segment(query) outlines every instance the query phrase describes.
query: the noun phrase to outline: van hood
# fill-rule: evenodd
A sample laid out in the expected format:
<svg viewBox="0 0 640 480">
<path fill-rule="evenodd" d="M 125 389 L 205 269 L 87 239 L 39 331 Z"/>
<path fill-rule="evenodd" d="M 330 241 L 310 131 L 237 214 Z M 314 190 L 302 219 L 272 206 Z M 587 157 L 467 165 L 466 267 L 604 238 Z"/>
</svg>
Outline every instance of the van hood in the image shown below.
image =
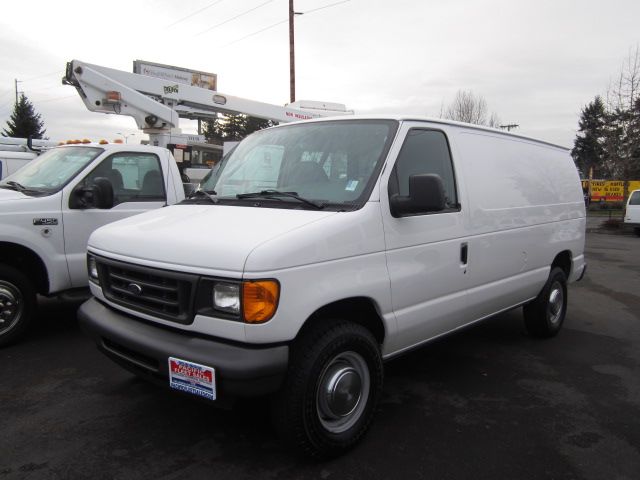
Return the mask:
<svg viewBox="0 0 640 480">
<path fill-rule="evenodd" d="M 33 198 L 18 191 L 10 189 L 4 188 L 0 188 L 0 202 L 11 200 L 19 200 Z"/>
<path fill-rule="evenodd" d="M 89 239 L 89 248 L 96 249 L 106 254 L 114 254 L 146 261 L 161 263 L 168 266 L 190 267 L 194 270 L 207 269 L 218 271 L 242 273 L 248 255 L 261 244 L 286 233 L 337 214 L 332 212 L 216 205 L 176 205 L 155 210 L 109 224 L 96 230 Z"/>
</svg>

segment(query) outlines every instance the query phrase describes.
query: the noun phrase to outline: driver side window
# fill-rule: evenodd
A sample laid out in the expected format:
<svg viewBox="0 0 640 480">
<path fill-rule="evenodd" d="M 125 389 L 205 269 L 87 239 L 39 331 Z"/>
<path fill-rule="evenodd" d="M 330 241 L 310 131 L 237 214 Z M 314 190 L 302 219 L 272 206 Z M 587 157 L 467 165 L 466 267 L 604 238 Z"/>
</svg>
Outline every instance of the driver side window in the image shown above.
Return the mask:
<svg viewBox="0 0 640 480">
<path fill-rule="evenodd" d="M 164 201 L 166 197 L 162 171 L 158 157 L 154 154 L 146 153 L 123 152 L 112 155 L 99 164 L 84 180 L 85 187 L 94 184 L 95 178 L 102 177 L 107 178 L 111 183 L 114 193 L 114 206 L 126 202 Z"/>
<path fill-rule="evenodd" d="M 404 196 L 409 195 L 409 176 L 416 174 L 437 174 L 442 180 L 446 198 L 447 209 L 444 211 L 459 210 L 460 206 L 458 202 L 455 180 L 455 176 L 448 144 L 445 134 L 441 131 L 422 129 L 411 129 L 408 133 L 390 177 L 388 187 L 389 196 L 396 194 Z"/>
</svg>

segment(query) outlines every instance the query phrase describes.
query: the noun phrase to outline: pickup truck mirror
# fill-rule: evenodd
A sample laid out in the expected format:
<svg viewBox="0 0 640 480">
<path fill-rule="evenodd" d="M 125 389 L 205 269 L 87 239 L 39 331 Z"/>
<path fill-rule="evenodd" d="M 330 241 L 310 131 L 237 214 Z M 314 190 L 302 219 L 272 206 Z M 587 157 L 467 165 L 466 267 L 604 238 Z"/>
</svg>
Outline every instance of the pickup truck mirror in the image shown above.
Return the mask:
<svg viewBox="0 0 640 480">
<path fill-rule="evenodd" d="M 79 186 L 74 190 L 70 200 L 70 208 L 75 209 L 82 209 L 92 207 L 100 209 L 109 209 L 113 207 L 114 203 L 114 194 L 113 187 L 109 179 L 102 177 L 98 177 L 93 180 L 92 186 Z"/>
<path fill-rule="evenodd" d="M 390 206 L 391 212 L 394 217 L 400 217 L 409 214 L 423 213 L 440 211 L 444 210 L 446 206 L 446 202 L 443 183 L 441 177 L 435 174 L 414 174 L 409 177 L 409 196 L 402 196 L 398 194 L 392 195 L 390 199 Z"/>
</svg>

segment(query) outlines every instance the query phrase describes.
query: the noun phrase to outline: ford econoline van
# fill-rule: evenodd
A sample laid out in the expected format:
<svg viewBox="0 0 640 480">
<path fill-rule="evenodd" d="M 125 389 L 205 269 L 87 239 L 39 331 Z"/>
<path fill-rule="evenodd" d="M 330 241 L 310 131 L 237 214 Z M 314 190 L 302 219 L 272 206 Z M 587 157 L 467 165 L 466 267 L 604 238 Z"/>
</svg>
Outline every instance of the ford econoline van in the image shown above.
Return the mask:
<svg viewBox="0 0 640 480">
<path fill-rule="evenodd" d="M 223 160 L 195 194 L 185 202 L 101 227 L 89 239 L 88 268 L 93 298 L 80 307 L 80 323 L 106 355 L 134 373 L 215 404 L 243 396 L 271 396 L 275 426 L 284 439 L 307 454 L 324 457 L 338 454 L 357 444 L 369 427 L 383 388 L 383 362 L 501 312 L 522 306 L 526 328 L 535 337 L 552 337 L 560 331 L 567 311 L 568 284 L 581 278 L 585 270 L 585 208 L 578 173 L 567 149 L 498 130 L 447 121 L 398 116 L 394 117 L 354 117 L 301 122 L 263 130 L 246 138 Z"/>
</svg>

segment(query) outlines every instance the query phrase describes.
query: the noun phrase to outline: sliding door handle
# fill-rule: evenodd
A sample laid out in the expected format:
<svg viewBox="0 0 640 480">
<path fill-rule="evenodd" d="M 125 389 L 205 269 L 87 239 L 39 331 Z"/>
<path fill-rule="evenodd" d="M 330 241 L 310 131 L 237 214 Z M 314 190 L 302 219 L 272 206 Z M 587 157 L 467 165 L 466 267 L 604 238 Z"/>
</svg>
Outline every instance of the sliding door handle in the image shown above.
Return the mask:
<svg viewBox="0 0 640 480">
<path fill-rule="evenodd" d="M 466 266 L 468 262 L 468 245 L 466 242 L 461 244 L 460 257 L 460 261 L 462 266 Z"/>
</svg>

